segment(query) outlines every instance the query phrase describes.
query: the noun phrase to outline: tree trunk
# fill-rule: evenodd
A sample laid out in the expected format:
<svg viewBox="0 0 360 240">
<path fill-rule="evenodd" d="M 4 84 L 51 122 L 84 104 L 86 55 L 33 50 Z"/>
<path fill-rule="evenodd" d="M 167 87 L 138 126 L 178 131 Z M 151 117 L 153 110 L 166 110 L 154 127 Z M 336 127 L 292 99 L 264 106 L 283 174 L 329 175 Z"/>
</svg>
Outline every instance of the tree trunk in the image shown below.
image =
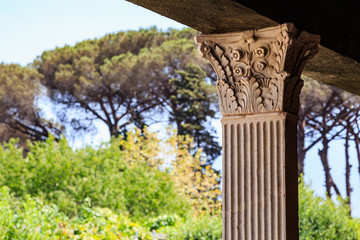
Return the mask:
<svg viewBox="0 0 360 240">
<path fill-rule="evenodd" d="M 298 133 L 297 137 L 298 145 L 298 177 L 301 177 L 299 176 L 304 175 L 304 169 L 306 152 L 305 147 L 305 123 L 306 125 L 305 119 L 301 118 L 298 124 Z"/>
<path fill-rule="evenodd" d="M 360 141 L 359 136 L 357 133 L 356 135 L 354 131 L 353 133 L 354 137 L 355 148 L 357 153 L 358 163 L 359 164 L 358 171 L 360 177 L 360 148 L 359 144 L 360 146 Z"/>
<path fill-rule="evenodd" d="M 113 137 L 117 138 L 120 134 L 120 133 L 117 126 L 112 124 L 108 126 L 111 138 L 112 137 Z"/>
<path fill-rule="evenodd" d="M 345 172 L 346 190 L 346 195 L 348 204 L 351 206 L 351 190 L 352 192 L 350 181 L 350 173 L 352 165 L 350 164 L 349 149 L 350 131 L 351 125 L 350 127 L 348 122 L 347 128 L 345 142 L 345 155 L 346 167 Z M 350 216 L 351 214 L 351 208 L 350 210 Z"/>
<path fill-rule="evenodd" d="M 325 135 L 325 139 L 323 139 L 323 149 L 321 150 L 319 150 L 319 155 L 321 159 L 322 164 L 324 169 L 325 175 L 325 184 L 327 195 L 330 199 L 331 197 L 331 188 L 332 186 L 334 190 L 337 195 L 341 197 L 340 191 L 339 190 L 337 186 L 333 180 L 330 171 L 331 169 L 329 165 L 328 158 L 328 151 L 329 147 L 328 145 L 329 143 Z"/>
<path fill-rule="evenodd" d="M 328 148 L 327 144 L 329 144 L 325 141 L 323 141 L 323 149 L 321 150 L 319 150 L 319 155 L 324 169 L 325 177 L 325 182 L 326 192 L 328 197 L 331 198 L 331 189 L 330 172 L 330 167 L 328 161 Z"/>
</svg>

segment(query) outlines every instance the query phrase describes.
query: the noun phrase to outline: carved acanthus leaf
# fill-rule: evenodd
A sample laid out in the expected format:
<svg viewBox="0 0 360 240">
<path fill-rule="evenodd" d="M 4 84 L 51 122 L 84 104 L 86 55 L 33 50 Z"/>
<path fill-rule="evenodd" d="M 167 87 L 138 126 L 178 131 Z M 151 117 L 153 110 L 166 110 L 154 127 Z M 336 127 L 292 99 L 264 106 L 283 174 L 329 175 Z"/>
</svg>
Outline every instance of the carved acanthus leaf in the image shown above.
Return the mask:
<svg viewBox="0 0 360 240">
<path fill-rule="evenodd" d="M 236 101 L 236 97 L 234 95 L 234 91 L 230 88 L 228 84 L 226 84 L 223 80 L 219 80 L 216 85 L 217 87 L 219 99 L 220 111 L 224 114 L 228 114 L 237 113 L 238 111 L 238 105 Z"/>
<path fill-rule="evenodd" d="M 304 61 L 313 56 L 316 51 L 319 38 L 313 35 L 305 33 L 298 34 L 296 29 L 290 24 L 286 24 L 276 27 L 238 34 L 201 35 L 196 37 L 196 41 L 199 46 L 199 51 L 203 56 L 209 60 L 217 74 L 218 80 L 217 85 L 221 111 L 223 115 L 278 111 L 284 110 L 296 113 L 296 101 L 299 90 L 298 78 L 293 78 L 293 76 L 300 76 L 303 67 Z"/>
</svg>

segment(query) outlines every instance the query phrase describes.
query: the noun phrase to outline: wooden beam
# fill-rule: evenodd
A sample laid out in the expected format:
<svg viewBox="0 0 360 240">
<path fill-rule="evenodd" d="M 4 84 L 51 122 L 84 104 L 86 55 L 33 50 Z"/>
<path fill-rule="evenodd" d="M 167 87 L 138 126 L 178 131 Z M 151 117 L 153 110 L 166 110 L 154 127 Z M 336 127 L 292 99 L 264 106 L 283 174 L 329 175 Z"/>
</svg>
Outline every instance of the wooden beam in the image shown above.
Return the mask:
<svg viewBox="0 0 360 240">
<path fill-rule="evenodd" d="M 253 29 L 253 30 L 278 25 L 275 21 L 259 14 L 253 10 L 231 0 L 171 0 L 126 0 L 143 7 L 195 29 L 205 34 L 219 33 L 238 32 Z M 327 84 L 337 87 L 356 94 L 360 95 L 360 64 L 356 61 L 342 55 L 320 45 L 319 54 L 307 64 L 304 70 L 304 75 Z"/>
</svg>

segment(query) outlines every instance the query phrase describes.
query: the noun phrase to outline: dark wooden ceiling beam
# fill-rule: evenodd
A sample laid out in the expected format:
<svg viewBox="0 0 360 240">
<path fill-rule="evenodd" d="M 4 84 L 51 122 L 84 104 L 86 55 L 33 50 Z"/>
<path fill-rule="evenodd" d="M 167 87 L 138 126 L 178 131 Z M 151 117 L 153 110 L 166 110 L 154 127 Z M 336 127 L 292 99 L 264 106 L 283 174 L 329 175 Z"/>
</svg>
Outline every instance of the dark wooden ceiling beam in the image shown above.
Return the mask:
<svg viewBox="0 0 360 240">
<path fill-rule="evenodd" d="M 335 86 L 356 94 L 360 95 L 360 64 L 354 60 L 356 56 L 360 57 L 360 53 L 356 52 L 360 43 L 356 43 L 358 28 L 360 21 L 358 21 L 360 14 L 353 16 L 353 22 L 348 22 L 348 25 L 344 25 L 341 21 L 352 21 L 348 16 L 342 16 L 344 11 L 339 8 L 339 15 L 333 14 L 329 17 L 335 18 L 328 22 L 330 23 L 338 18 L 339 24 L 335 25 L 333 29 L 326 27 L 318 27 L 318 26 L 306 28 L 306 23 L 316 25 L 315 19 L 320 19 L 324 25 L 326 20 L 316 17 L 315 13 L 323 10 L 319 8 L 311 9 L 312 5 L 306 6 L 302 6 L 303 11 L 294 17 L 294 13 L 298 10 L 288 4 L 282 9 L 278 9 L 277 5 L 281 0 L 267 1 L 241 1 L 254 9 L 250 9 L 234 0 L 139 0 L 127 0 L 130 2 L 143 7 L 193 28 L 205 34 L 212 33 L 218 33 L 235 32 L 253 29 L 259 29 L 279 24 L 274 20 L 274 13 L 280 15 L 277 21 L 293 20 L 296 26 L 312 33 L 320 33 L 323 43 L 330 43 L 334 41 L 331 37 L 331 30 L 335 38 L 339 38 L 337 33 L 347 32 L 354 33 L 353 40 L 348 44 L 354 44 L 354 47 L 348 47 L 351 51 L 343 52 L 343 44 L 339 44 L 339 48 L 334 45 L 329 44 L 334 51 L 320 45 L 319 54 L 307 64 L 304 70 L 305 75 L 330 85 Z M 328 7 L 336 11 L 336 6 L 326 6 L 323 11 L 326 17 Z M 257 8 L 263 13 L 273 18 L 271 19 L 256 12 Z M 306 0 L 302 3 L 298 2 L 294 4 L 309 4 Z M 340 2 L 336 2 L 340 6 L 346 3 Z M 276 6 L 276 11 L 271 9 L 271 6 Z M 353 14 L 349 9 L 346 13 Z M 355 7 L 350 4 L 348 8 Z M 346 56 L 352 56 L 352 59 Z M 342 54 L 335 52 L 340 51 Z M 328 32 L 320 32 L 324 30 Z M 310 19 L 312 16 L 314 20 Z M 346 19 L 339 19 L 342 17 Z"/>
</svg>

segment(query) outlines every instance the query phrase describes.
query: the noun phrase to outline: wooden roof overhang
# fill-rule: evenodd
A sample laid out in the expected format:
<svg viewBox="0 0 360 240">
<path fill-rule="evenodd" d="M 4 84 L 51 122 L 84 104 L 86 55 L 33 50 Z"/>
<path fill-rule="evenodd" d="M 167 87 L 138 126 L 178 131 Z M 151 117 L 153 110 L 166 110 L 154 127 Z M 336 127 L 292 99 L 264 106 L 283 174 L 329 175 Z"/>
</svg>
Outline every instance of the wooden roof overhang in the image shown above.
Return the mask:
<svg viewBox="0 0 360 240">
<path fill-rule="evenodd" d="M 334 1 L 324 0 L 287 1 L 281 0 L 264 1 L 252 0 L 244 1 L 234 0 L 126 0 L 143 7 L 193 28 L 205 34 L 235 32 L 253 29 L 258 29 L 278 25 L 279 23 L 292 22 L 298 29 L 321 35 L 321 44 L 319 53 L 306 64 L 303 74 L 306 76 L 351 92 L 360 95 L 360 15 L 357 0 Z"/>
</svg>

